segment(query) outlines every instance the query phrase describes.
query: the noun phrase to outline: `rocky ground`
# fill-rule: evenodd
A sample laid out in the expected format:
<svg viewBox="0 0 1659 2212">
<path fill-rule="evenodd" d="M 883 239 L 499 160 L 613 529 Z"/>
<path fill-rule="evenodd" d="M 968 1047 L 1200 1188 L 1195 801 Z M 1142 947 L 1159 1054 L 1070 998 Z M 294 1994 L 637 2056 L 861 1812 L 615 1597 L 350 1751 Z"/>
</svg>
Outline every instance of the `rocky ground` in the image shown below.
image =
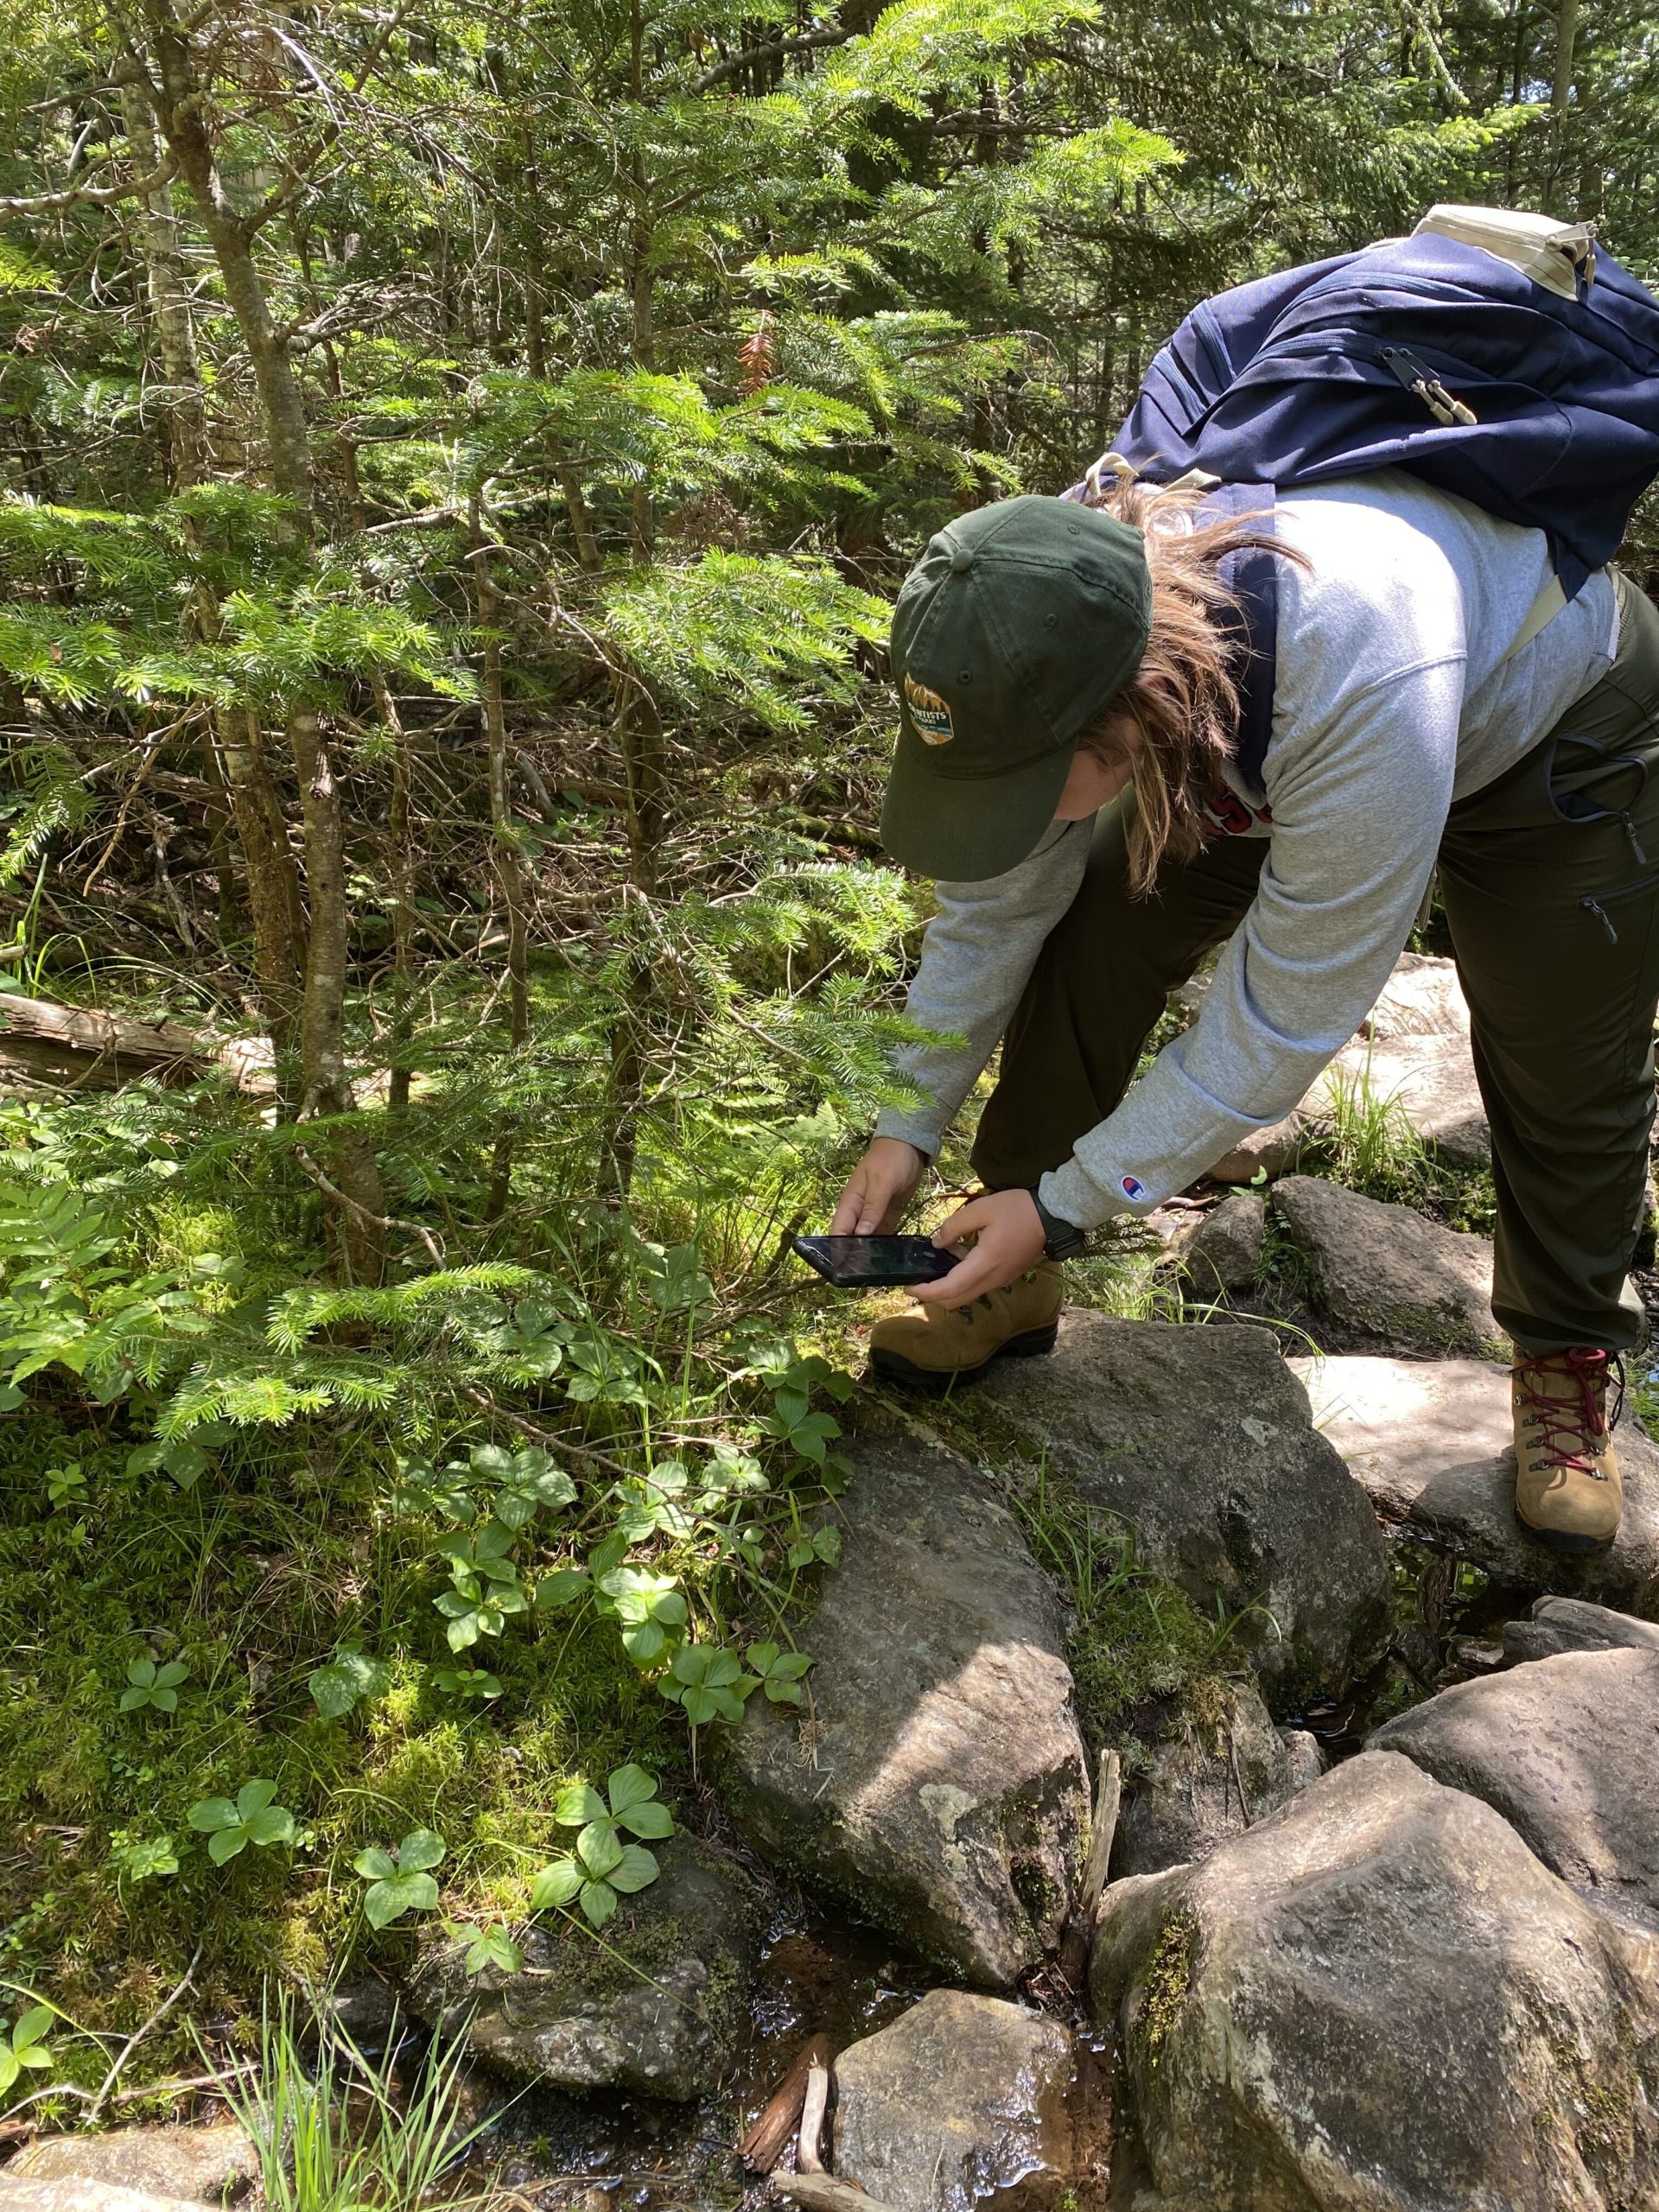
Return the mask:
<svg viewBox="0 0 1659 2212">
<path fill-rule="evenodd" d="M 798 1640 L 814 1661 L 804 1710 L 754 1701 L 715 1751 L 709 1839 L 682 1841 L 610 1947 L 537 1936 L 519 1975 L 467 1978 L 441 1937 L 423 1955 L 406 1996 L 430 2020 L 470 2005 L 476 2053 L 512 2082 L 692 2101 L 730 2093 L 780 1882 L 874 1924 L 917 1968 L 859 2021 L 805 2001 L 775 2014 L 742 2118 L 814 2027 L 835 2047 L 832 2174 L 774 2182 L 817 2212 L 961 2212 L 992 2196 L 1009 2211 L 1114 2205 L 1143 2212 L 1644 2212 L 1659 2205 L 1659 1457 L 1627 1411 L 1625 1525 L 1605 1556 L 1562 1560 L 1515 1525 L 1503 1355 L 1488 1311 L 1491 1244 L 1444 1217 L 1347 1188 L 1329 1172 L 1364 1072 L 1400 1097 L 1431 1174 L 1463 1175 L 1487 1142 L 1450 963 L 1408 958 L 1370 1025 L 1300 1115 L 1221 1166 L 1254 1189 L 1214 1185 L 1169 1216 L 1160 1276 L 1189 1306 L 1181 1322 L 1069 1312 L 1053 1357 L 1001 1368 L 969 1403 L 864 1406 L 841 1515 L 842 1555 Z M 141 2212 L 102 2183 L 200 2204 L 235 2188 L 224 2164 L 143 2163 L 137 2135 L 73 2182 L 60 2146 L 37 2144 L 0 2175 L 0 2212 Z"/>
</svg>

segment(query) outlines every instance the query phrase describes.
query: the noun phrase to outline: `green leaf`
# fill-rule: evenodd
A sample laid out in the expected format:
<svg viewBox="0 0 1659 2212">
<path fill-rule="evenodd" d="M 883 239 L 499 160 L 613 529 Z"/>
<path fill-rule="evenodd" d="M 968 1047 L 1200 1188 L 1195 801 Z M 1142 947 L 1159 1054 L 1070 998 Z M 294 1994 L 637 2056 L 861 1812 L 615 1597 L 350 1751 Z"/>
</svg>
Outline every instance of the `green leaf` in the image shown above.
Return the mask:
<svg viewBox="0 0 1659 2212">
<path fill-rule="evenodd" d="M 219 1796 L 199 1801 L 191 1806 L 187 1815 L 188 1823 L 193 1828 L 204 1833 L 236 1827 L 240 1818 L 236 1804 L 229 1798 Z"/>
<path fill-rule="evenodd" d="M 581 1908 L 590 1923 L 596 1929 L 602 1927 L 615 1914 L 618 1900 L 615 1891 L 605 1881 L 586 1881 L 580 1891 Z"/>
<path fill-rule="evenodd" d="M 533 1908 L 537 1910 L 567 1907 L 575 1900 L 582 1886 L 584 1878 L 581 1866 L 573 1856 L 552 1863 L 540 1871 L 532 1880 L 531 1896 Z"/>
<path fill-rule="evenodd" d="M 273 1781 L 256 1777 L 245 1783 L 238 1792 L 236 1802 L 237 1818 L 245 1823 L 273 1803 L 276 1793 L 276 1784 Z"/>
<path fill-rule="evenodd" d="M 209 1857 L 215 1865 L 222 1865 L 242 1852 L 249 1840 L 247 1829 L 238 1823 L 217 1830 L 209 1836 L 207 1846 Z"/>
<path fill-rule="evenodd" d="M 267 1847 L 274 1844 L 292 1842 L 297 1831 L 292 1812 L 280 1807 L 271 1807 L 254 1811 L 245 1824 L 248 1839 L 257 1847 Z"/>
<path fill-rule="evenodd" d="M 624 1893 L 637 1892 L 656 1879 L 659 1870 L 658 1861 L 652 1853 L 638 1844 L 629 1844 L 623 1849 L 617 1863 L 607 1871 L 606 1878 L 613 1889 Z"/>
<path fill-rule="evenodd" d="M 652 1801 L 630 1808 L 620 1816 L 620 1824 L 636 1836 L 653 1840 L 663 1840 L 673 1834 L 675 1824 L 670 1808 L 658 1802 Z"/>
<path fill-rule="evenodd" d="M 614 1824 L 607 1818 L 594 1822 L 582 1831 L 577 1840 L 576 1852 L 589 1876 L 596 1879 L 606 1878 L 624 1857 L 624 1848 L 616 1834 Z"/>
<path fill-rule="evenodd" d="M 397 1863 L 391 1853 L 378 1846 L 363 1850 L 353 1862 L 354 1870 L 367 1880 L 384 1880 L 394 1877 L 397 1871 Z"/>
<path fill-rule="evenodd" d="M 607 1817 L 607 1808 L 604 1802 L 590 1786 L 583 1783 L 569 1784 L 561 1792 L 555 1803 L 554 1818 L 562 1826 L 582 1827 Z"/>
<path fill-rule="evenodd" d="M 385 1663 L 353 1647 L 338 1651 L 334 1660 L 315 1669 L 308 1678 L 308 1690 L 321 1715 L 328 1719 L 339 1718 L 350 1712 L 361 1698 L 383 1696 L 390 1682 L 390 1671 Z"/>
<path fill-rule="evenodd" d="M 435 1832 L 424 1828 L 409 1832 L 402 1840 L 397 1848 L 397 1859 L 400 1869 L 405 1872 L 429 1869 L 441 1864 L 447 1853 L 443 1840 Z"/>
<path fill-rule="evenodd" d="M 51 2031 L 56 2016 L 50 2006 L 37 2004 L 22 2012 L 11 2031 L 10 2041 L 14 2052 L 25 2063 L 29 2063 L 24 2054 L 32 2047 L 38 2045 Z"/>
<path fill-rule="evenodd" d="M 643 1803 L 657 1796 L 658 1785 L 655 1777 L 639 1765 L 631 1764 L 613 1770 L 609 1777 L 607 1792 L 612 1814 L 620 1816 L 630 1808 Z"/>
<path fill-rule="evenodd" d="M 436 1883 L 429 1872 L 404 1872 L 373 1884 L 364 1895 L 365 1911 L 372 1927 L 378 1930 L 409 1912 L 429 1910 L 437 1904 L 439 1893 Z"/>
<path fill-rule="evenodd" d="M 517 1974 L 523 1967 L 523 1953 L 502 1924 L 493 1923 L 474 1933 L 464 1959 L 465 1971 L 475 1975 L 491 1968 L 504 1974 Z"/>
<path fill-rule="evenodd" d="M 535 1603 L 539 1609 L 556 1610 L 569 1605 L 588 1593 L 591 1587 L 591 1577 L 586 1569 L 565 1567 L 558 1569 L 541 1578 L 536 1585 Z"/>
</svg>

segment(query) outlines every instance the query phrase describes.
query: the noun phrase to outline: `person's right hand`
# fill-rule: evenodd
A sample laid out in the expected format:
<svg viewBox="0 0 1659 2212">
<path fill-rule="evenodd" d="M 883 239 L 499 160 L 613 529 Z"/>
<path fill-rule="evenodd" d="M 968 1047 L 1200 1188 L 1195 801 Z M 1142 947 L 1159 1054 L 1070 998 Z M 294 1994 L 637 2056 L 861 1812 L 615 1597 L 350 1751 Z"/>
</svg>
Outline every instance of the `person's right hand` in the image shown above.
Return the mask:
<svg viewBox="0 0 1659 2212">
<path fill-rule="evenodd" d="M 831 1235 L 890 1234 L 896 1230 L 928 1166 L 928 1156 L 905 1141 L 885 1137 L 874 1137 L 842 1190 L 829 1230 Z"/>
</svg>

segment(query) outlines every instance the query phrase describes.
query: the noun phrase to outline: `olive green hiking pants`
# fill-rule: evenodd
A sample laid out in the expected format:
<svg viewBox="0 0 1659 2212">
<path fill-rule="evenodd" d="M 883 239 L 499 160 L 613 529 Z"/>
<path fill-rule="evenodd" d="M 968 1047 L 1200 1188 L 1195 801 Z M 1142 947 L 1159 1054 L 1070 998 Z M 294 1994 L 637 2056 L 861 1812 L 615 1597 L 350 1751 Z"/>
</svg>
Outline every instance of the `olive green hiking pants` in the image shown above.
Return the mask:
<svg viewBox="0 0 1659 2212">
<path fill-rule="evenodd" d="M 1659 611 L 1622 578 L 1620 648 L 1611 671 L 1512 770 L 1452 807 L 1438 857 L 1440 889 L 1471 1018 L 1475 1070 L 1491 1127 L 1497 1209 L 1494 1316 L 1522 1351 L 1630 1347 L 1641 1338 L 1644 1321 L 1626 1276 L 1642 1218 L 1654 1108 L 1654 1017 L 1659 996 Z M 1252 901 L 1268 841 L 1221 836 L 1190 865 L 1162 870 L 1152 898 L 1132 900 L 1128 889 L 1122 805 L 1102 811 L 1084 880 L 1071 909 L 1049 936 L 1007 1033 L 997 1084 L 982 1115 L 972 1159 L 988 1187 L 1032 1185 L 1119 1103 L 1169 995 L 1239 924 Z"/>
</svg>

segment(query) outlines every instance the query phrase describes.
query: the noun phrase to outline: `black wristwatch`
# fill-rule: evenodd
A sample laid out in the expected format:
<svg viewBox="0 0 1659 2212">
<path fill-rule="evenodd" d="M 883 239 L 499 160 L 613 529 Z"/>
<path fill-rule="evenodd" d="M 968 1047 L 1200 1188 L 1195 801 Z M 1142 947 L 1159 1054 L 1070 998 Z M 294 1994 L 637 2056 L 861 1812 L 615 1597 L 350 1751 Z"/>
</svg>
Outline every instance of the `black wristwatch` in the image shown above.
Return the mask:
<svg viewBox="0 0 1659 2212">
<path fill-rule="evenodd" d="M 1052 1261 L 1064 1261 L 1077 1255 L 1085 1249 L 1088 1232 L 1071 1222 L 1055 1214 L 1044 1205 L 1035 1187 L 1029 1191 L 1046 1235 L 1045 1255 Z"/>
</svg>

